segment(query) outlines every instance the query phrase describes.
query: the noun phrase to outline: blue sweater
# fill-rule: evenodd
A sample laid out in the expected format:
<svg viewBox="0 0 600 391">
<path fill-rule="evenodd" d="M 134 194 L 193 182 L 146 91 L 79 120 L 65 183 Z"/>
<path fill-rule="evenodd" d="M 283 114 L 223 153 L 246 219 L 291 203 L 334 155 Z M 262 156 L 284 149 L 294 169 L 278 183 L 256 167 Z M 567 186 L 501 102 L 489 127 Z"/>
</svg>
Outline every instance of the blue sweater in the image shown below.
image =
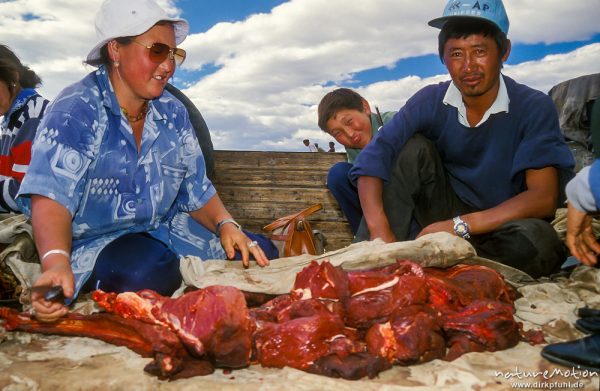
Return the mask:
<svg viewBox="0 0 600 391">
<path fill-rule="evenodd" d="M 560 131 L 556 109 L 549 96 L 503 76 L 510 100 L 509 111 L 490 115 L 489 119 L 476 128 L 465 127 L 458 122 L 457 108 L 443 103 L 443 99 L 451 81 L 425 87 L 408 100 L 391 121 L 384 125 L 375 138 L 360 153 L 350 172 L 350 177 L 355 183 L 359 176 L 373 176 L 388 181 L 392 165 L 408 139 L 416 133 L 421 133 L 433 142 L 448 173 L 451 186 L 462 201 L 479 210 L 491 208 L 526 190 L 525 170 L 552 166 L 565 171 L 567 177 L 572 176 L 574 160 Z"/>
</svg>

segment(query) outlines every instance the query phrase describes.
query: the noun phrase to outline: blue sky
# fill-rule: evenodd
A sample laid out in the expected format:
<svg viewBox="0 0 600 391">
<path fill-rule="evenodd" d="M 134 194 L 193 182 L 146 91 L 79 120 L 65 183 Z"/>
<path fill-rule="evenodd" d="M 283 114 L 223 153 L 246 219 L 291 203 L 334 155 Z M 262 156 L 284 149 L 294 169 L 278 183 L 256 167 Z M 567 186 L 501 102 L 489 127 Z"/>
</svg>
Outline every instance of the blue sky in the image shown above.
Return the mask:
<svg viewBox="0 0 600 391">
<path fill-rule="evenodd" d="M 415 74 L 422 77 L 429 77 L 444 73 L 446 69 L 439 59 L 437 54 L 428 55 L 408 58 L 399 60 L 394 68 L 390 69 L 383 67 L 378 68 L 357 73 L 355 79 L 361 83 L 371 83 L 381 80 L 393 79 L 400 78 Z M 589 40 L 565 42 L 550 44 L 539 43 L 535 44 L 515 44 L 512 48 L 510 57 L 506 64 L 513 65 L 528 61 L 534 61 L 539 60 L 550 54 L 561 54 L 568 53 L 580 47 L 600 42 L 600 34 L 597 34 Z"/>
<path fill-rule="evenodd" d="M 305 137 L 324 145 L 333 139 L 317 128 L 316 105 L 324 94 L 339 86 L 353 87 L 372 104 L 384 111 L 398 110 L 414 92 L 426 85 L 449 79 L 446 70 L 437 57 L 437 30 L 427 26 L 427 20 L 440 16 L 446 0 L 372 0 L 368 2 L 349 0 L 220 0 L 157 0 L 170 14 L 187 18 L 191 26 L 190 35 L 180 46 L 188 51 L 188 57 L 172 81 L 194 101 L 207 121 L 216 149 L 304 151 L 301 141 Z M 510 77 L 545 92 L 560 81 L 600 71 L 600 5 L 597 0 L 566 1 L 562 0 L 506 0 L 505 4 L 511 23 L 509 35 L 514 47 L 503 71 Z M 64 87 L 80 79 L 94 68 L 82 65 L 82 60 L 96 41 L 93 20 L 102 0 L 0 0 L 0 25 L 2 41 L 14 49 L 24 62 L 42 76 L 44 84 L 40 91 L 51 99 Z"/>
<path fill-rule="evenodd" d="M 216 1 L 180 0 L 175 5 L 182 10 L 182 16 L 193 22 L 190 27 L 191 33 L 198 33 L 206 31 L 219 22 L 232 22 L 241 21 L 245 19 L 249 16 L 256 13 L 268 13 L 274 7 L 286 1 L 264 0 L 238 0 Z"/>
</svg>

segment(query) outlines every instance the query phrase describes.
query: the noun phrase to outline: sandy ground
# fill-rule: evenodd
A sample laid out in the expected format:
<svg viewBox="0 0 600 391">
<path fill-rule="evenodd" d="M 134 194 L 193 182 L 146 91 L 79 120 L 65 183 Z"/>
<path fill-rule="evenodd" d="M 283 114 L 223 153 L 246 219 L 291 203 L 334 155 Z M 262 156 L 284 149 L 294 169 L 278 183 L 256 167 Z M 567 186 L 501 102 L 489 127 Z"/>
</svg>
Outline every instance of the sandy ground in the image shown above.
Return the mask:
<svg viewBox="0 0 600 391">
<path fill-rule="evenodd" d="M 543 345 L 532 346 L 523 342 L 511 349 L 490 353 L 469 353 L 452 362 L 437 360 L 419 365 L 407 367 L 396 366 L 373 379 L 349 381 L 308 374 L 291 368 L 275 369 L 254 365 L 242 370 L 228 371 L 217 369 L 212 375 L 168 382 L 160 380 L 143 372 L 144 366 L 150 361 L 123 347 L 118 347 L 90 338 L 48 336 L 18 332 L 7 332 L 0 328 L 0 391 L 30 390 L 214 390 L 357 390 L 361 391 L 380 390 L 503 390 L 525 388 L 581 390 L 600 390 L 598 374 L 555 365 L 542 358 L 540 352 Z M 568 292 L 562 282 L 543 284 L 520 289 L 526 294 L 516 302 L 517 316 L 528 328 L 535 327 L 543 330 L 548 342 L 576 339 L 584 336 L 573 328 L 570 320 L 560 319 L 571 315 L 579 303 L 575 301 L 559 306 L 564 300 L 560 293 Z M 539 328 L 533 322 L 547 322 Z M 547 323 L 549 317 L 555 319 Z"/>
<path fill-rule="evenodd" d="M 531 346 L 523 342 L 511 349 L 493 353 L 470 353 L 452 362 L 437 360 L 425 364 L 409 367 L 396 367 L 382 373 L 376 378 L 357 381 L 349 381 L 308 374 L 291 368 L 273 369 L 256 366 L 229 372 L 218 369 L 212 375 L 168 382 L 159 380 L 145 373 L 142 368 L 150 361 L 122 347 L 116 347 L 97 340 L 85 338 L 32 335 L 23 333 L 8 333 L 0 346 L 0 387 L 3 391 L 24 390 L 204 390 L 333 390 L 431 390 L 435 389 L 452 390 L 505 390 L 519 388 L 541 388 L 599 390 L 598 376 L 549 363 L 539 355 L 540 346 Z"/>
</svg>

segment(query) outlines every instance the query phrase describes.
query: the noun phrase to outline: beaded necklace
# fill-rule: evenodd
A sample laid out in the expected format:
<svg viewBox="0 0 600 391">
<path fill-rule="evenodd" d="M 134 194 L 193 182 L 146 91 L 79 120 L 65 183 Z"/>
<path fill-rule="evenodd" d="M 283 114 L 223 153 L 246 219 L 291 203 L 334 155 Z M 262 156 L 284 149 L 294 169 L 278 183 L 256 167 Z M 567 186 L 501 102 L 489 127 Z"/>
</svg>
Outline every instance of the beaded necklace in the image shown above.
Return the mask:
<svg viewBox="0 0 600 391">
<path fill-rule="evenodd" d="M 148 111 L 148 102 L 146 101 L 143 106 L 141 110 L 137 115 L 133 116 L 128 113 L 127 109 L 121 106 L 121 111 L 122 109 L 123 113 L 130 123 L 134 123 L 139 121 L 145 117 Z"/>
</svg>

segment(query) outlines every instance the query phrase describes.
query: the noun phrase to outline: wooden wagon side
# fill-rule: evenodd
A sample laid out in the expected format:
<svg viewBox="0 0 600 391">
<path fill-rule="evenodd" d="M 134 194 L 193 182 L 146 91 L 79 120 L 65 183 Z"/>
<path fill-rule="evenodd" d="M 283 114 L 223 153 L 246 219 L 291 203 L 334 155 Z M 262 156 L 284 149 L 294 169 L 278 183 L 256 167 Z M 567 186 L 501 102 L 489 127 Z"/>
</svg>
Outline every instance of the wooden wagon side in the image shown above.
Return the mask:
<svg viewBox="0 0 600 391">
<path fill-rule="evenodd" d="M 327 240 L 326 251 L 335 250 L 349 245 L 352 240 L 351 230 L 336 201 L 326 187 L 327 170 L 336 162 L 346 161 L 346 153 L 270 152 L 215 150 L 214 155 L 216 173 L 213 182 L 227 208 L 243 227 L 257 233 L 261 231 L 263 227 L 277 218 L 299 211 L 315 203 L 321 203 L 324 208 L 309 218 L 313 228 L 323 232 Z"/>
</svg>

